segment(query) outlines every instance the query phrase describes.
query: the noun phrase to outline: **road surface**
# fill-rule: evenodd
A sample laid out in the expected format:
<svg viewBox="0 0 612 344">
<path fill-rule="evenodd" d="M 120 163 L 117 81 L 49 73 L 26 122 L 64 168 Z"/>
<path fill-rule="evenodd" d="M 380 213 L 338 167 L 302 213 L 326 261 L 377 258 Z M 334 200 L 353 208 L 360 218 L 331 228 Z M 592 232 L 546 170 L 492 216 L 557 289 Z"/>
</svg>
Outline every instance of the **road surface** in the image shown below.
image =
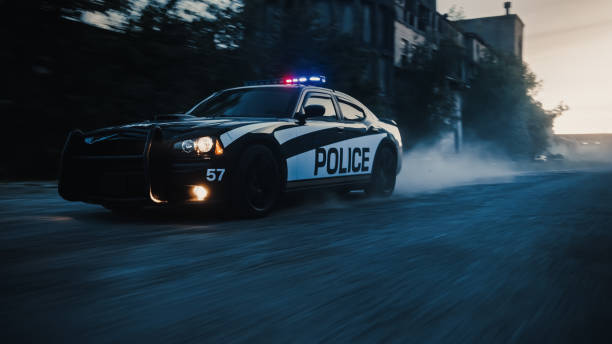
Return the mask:
<svg viewBox="0 0 612 344">
<path fill-rule="evenodd" d="M 135 343 L 328 342 L 473 343 L 612 343 L 612 172 L 598 171 L 568 172 L 540 172 L 416 194 L 399 194 L 388 200 L 365 200 L 354 194 L 346 200 L 304 201 L 294 198 L 271 216 L 258 220 L 223 220 L 210 211 L 182 212 L 148 212 L 126 217 L 115 216 L 101 207 L 62 201 L 51 183 L 0 183 L 1 317 L 4 342 Z"/>
</svg>

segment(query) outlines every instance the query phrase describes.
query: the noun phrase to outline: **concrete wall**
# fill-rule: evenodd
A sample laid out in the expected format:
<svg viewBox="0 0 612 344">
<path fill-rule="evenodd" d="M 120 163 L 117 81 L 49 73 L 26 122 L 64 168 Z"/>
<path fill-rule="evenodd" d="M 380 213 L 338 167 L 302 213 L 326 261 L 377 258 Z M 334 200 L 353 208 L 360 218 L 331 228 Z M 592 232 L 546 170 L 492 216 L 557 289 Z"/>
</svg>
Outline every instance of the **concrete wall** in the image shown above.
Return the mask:
<svg viewBox="0 0 612 344">
<path fill-rule="evenodd" d="M 481 37 L 490 46 L 499 52 L 512 54 L 521 59 L 523 52 L 523 35 L 524 25 L 518 16 L 514 15 L 508 15 L 504 16 L 490 17 L 456 21 L 455 24 L 467 33 L 474 33 Z"/>
</svg>

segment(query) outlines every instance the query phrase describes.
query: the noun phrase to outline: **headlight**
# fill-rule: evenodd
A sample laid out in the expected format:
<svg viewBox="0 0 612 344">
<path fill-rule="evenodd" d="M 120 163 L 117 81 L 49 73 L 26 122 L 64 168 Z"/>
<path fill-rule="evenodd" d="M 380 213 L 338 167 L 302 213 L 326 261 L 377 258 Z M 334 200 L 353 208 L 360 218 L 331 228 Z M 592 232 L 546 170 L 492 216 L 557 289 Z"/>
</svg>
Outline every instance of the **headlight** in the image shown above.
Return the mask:
<svg viewBox="0 0 612 344">
<path fill-rule="evenodd" d="M 179 145 L 181 150 L 186 153 L 190 153 L 194 151 L 195 147 L 194 141 L 192 140 L 185 140 L 179 143 L 181 144 Z"/>
<path fill-rule="evenodd" d="M 211 151 L 214 147 L 215 141 L 212 137 L 206 136 L 194 139 L 190 139 L 181 141 L 174 144 L 174 150 L 181 151 L 185 153 L 191 153 L 195 152 L 199 154 L 202 153 L 207 153 Z"/>
<path fill-rule="evenodd" d="M 195 143 L 195 147 L 197 152 L 201 153 L 205 153 L 210 152 L 213 148 L 214 144 L 214 140 L 210 137 L 208 136 L 204 136 L 206 137 L 201 137 L 196 140 Z"/>
</svg>

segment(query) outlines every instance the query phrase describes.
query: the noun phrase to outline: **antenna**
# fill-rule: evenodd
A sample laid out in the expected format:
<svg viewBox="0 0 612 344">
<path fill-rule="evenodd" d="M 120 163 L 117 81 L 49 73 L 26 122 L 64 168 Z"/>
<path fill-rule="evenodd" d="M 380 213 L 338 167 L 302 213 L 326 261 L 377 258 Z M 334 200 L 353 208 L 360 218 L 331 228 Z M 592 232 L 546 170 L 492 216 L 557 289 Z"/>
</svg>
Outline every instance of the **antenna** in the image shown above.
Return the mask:
<svg viewBox="0 0 612 344">
<path fill-rule="evenodd" d="M 509 1 L 507 1 L 504 3 L 504 7 L 506 10 L 506 15 L 510 15 L 510 9 L 512 5 L 513 4 Z"/>
</svg>

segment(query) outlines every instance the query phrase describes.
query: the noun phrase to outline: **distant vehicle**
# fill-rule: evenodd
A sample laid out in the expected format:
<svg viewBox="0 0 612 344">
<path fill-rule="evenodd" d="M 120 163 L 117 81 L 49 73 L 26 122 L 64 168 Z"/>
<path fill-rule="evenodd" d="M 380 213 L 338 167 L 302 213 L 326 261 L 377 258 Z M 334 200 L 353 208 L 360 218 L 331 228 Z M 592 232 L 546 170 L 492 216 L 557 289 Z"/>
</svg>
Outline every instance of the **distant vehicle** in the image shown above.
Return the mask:
<svg viewBox="0 0 612 344">
<path fill-rule="evenodd" d="M 548 158 L 551 160 L 556 161 L 561 161 L 565 159 L 564 155 L 560 154 L 550 154 Z"/>
<path fill-rule="evenodd" d="M 229 205 L 236 214 L 247 216 L 264 215 L 273 208 L 282 192 L 319 188 L 345 190 L 363 189 L 370 195 L 391 196 L 401 165 L 401 137 L 395 122 L 378 118 L 363 104 L 346 94 L 317 86 L 326 82 L 322 75 L 306 78 L 289 78 L 219 91 L 199 103 L 184 114 L 161 116 L 152 121 L 106 128 L 84 133 L 77 129 L 68 136 L 62 156 L 59 184 L 59 195 L 68 200 L 99 204 L 116 211 L 145 205 L 202 204 L 222 203 Z"/>
<path fill-rule="evenodd" d="M 540 154 L 539 155 L 535 155 L 534 160 L 534 161 L 539 162 L 544 162 L 548 161 L 548 159 L 546 155 Z"/>
</svg>

